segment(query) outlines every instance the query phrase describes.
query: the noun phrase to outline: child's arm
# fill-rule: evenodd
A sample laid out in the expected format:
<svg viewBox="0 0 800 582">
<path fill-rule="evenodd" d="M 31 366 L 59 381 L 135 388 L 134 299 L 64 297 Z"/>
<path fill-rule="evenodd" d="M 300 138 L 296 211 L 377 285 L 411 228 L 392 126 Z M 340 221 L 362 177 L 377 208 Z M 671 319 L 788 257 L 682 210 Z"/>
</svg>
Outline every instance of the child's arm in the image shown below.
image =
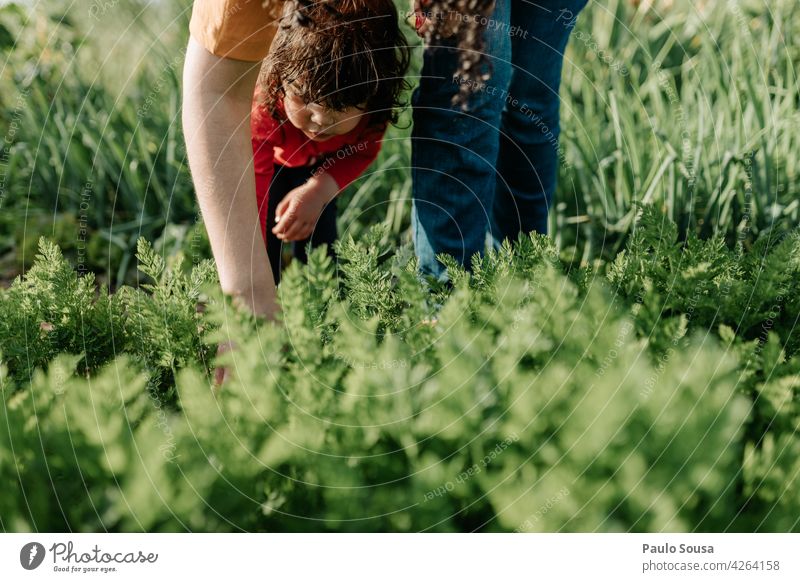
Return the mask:
<svg viewBox="0 0 800 582">
<path fill-rule="evenodd" d="M 335 198 L 337 194 L 359 177 L 376 158 L 381 148 L 382 133 L 374 132 L 365 139 L 355 144 L 345 146 L 326 160 L 312 178 L 303 185 L 290 192 L 277 207 L 276 224 L 272 232 L 280 239 L 286 241 L 304 240 L 310 236 L 318 219 L 326 205 Z"/>
<path fill-rule="evenodd" d="M 259 105 L 261 96 L 258 90 L 254 96 L 251 117 L 251 130 L 255 172 L 256 176 L 256 201 L 258 206 L 259 218 L 264 239 L 266 242 L 268 229 L 272 226 L 267 224 L 269 190 L 274 171 L 275 158 L 274 147 L 276 143 L 282 143 L 283 139 L 282 125 Z"/>
<path fill-rule="evenodd" d="M 336 197 L 340 190 L 335 180 L 328 174 L 322 172 L 314 175 L 304 184 L 288 193 L 278 205 L 276 209 L 276 225 L 273 229 L 273 233 L 280 239 L 284 241 L 304 240 L 310 236 L 325 206 Z"/>
</svg>

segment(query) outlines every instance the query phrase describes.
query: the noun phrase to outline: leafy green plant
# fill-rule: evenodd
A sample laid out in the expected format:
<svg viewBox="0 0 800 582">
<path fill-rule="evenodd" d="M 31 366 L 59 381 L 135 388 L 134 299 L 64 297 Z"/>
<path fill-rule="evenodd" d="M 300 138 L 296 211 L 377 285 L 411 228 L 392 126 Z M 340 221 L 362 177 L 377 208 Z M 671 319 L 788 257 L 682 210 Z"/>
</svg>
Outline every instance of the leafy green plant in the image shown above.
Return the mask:
<svg viewBox="0 0 800 582">
<path fill-rule="evenodd" d="M 757 334 L 759 318 L 734 326 L 726 319 L 743 288 L 763 278 L 766 295 L 792 285 L 795 233 L 755 257 L 752 250 L 728 249 L 717 241 L 676 240 L 677 225 L 646 206 L 625 252 L 609 267 L 566 271 L 551 240 L 533 233 L 486 256 L 470 274 L 451 263 L 452 289 L 432 290 L 418 275 L 409 249 L 389 253 L 380 228 L 361 241 L 347 239 L 339 245 L 335 263 L 323 248 L 311 253 L 308 266 L 291 265 L 281 285 L 282 315 L 277 323 L 264 322 L 234 308 L 206 286 L 208 263 L 186 276 L 178 259 L 168 264 L 142 240 L 139 245 L 140 267 L 150 283 L 109 297 L 119 313 L 117 351 L 88 371 L 69 334 L 23 376 L 19 356 L 2 344 L 4 406 L 0 429 L 0 475 L 23 483 L 23 489 L 0 500 L 3 527 L 10 530 L 223 531 L 797 531 L 799 357 L 793 350 L 795 331 L 778 316 L 764 338 Z M 36 313 L 59 310 L 58 294 L 91 303 L 87 279 L 75 279 L 53 246 L 44 243 L 30 282 L 19 281 L 0 295 L 0 306 L 26 286 L 46 299 Z M 230 371 L 230 381 L 216 388 L 208 372 L 212 350 L 224 340 L 237 346 L 215 360 Z"/>
<path fill-rule="evenodd" d="M 58 247 L 42 238 L 36 262 L 24 277 L 18 277 L 8 289 L 0 293 L 0 347 L 9 377 L 17 383 L 29 382 L 35 368 L 44 366 L 59 353 L 83 354 L 82 367 L 88 371 L 107 361 L 115 352 L 115 342 L 119 342 L 123 335 L 124 309 L 120 301 L 109 295 L 106 287 L 95 288 L 94 274 L 89 273 L 81 278 L 64 259 Z"/>
<path fill-rule="evenodd" d="M 55 356 L 64 352 L 79 356 L 78 366 L 83 373 L 90 374 L 119 354 L 125 353 L 150 374 L 150 386 L 156 389 L 169 389 L 174 370 L 193 364 L 204 363 L 209 366 L 209 348 L 202 339 L 212 329 L 197 310 L 202 287 L 215 279 L 213 263 L 207 260 L 200 262 L 185 275 L 180 257 L 168 268 L 162 258 L 142 239 L 138 245 L 141 271 L 154 282 L 135 289 L 124 286 L 113 296 L 103 284 L 98 290 L 93 273 L 81 275 L 65 260 L 57 245 L 41 238 L 36 262 L 24 277 L 18 277 L 9 288 L 0 293 L 0 352 L 7 367 L 8 380 L 20 385 L 27 383 L 36 367 L 46 367 Z"/>
</svg>

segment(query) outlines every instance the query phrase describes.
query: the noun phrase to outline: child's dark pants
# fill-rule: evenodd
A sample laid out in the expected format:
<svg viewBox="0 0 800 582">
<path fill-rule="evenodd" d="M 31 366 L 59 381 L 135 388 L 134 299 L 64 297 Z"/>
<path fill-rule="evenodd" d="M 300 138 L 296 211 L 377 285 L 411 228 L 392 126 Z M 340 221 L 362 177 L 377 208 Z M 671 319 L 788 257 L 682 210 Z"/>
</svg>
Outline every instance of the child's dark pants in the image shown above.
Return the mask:
<svg viewBox="0 0 800 582">
<path fill-rule="evenodd" d="M 269 188 L 266 239 L 267 251 L 276 285 L 280 282 L 282 241 L 273 234 L 272 229 L 275 225 L 276 208 L 280 202 L 289 192 L 305 183 L 312 175 L 317 166 L 298 167 L 292 168 L 276 164 Z M 310 242 L 312 249 L 327 243 L 329 256 L 335 257 L 332 247 L 337 238 L 337 211 L 335 198 L 323 211 L 310 237 L 304 240 L 292 242 L 292 256 L 303 263 L 307 261 L 306 247 Z M 256 179 L 257 189 L 267 188 L 265 177 L 257 174 Z"/>
</svg>

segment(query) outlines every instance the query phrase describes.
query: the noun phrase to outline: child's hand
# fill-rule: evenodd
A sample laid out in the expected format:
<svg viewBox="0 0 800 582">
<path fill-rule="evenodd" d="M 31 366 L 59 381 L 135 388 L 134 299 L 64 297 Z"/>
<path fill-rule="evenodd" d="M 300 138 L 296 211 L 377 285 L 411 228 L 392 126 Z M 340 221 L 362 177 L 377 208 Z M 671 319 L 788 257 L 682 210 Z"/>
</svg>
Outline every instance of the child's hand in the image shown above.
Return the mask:
<svg viewBox="0 0 800 582">
<path fill-rule="evenodd" d="M 310 236 L 324 208 L 338 193 L 339 189 L 335 180 L 325 172 L 311 178 L 303 185 L 289 192 L 278 205 L 276 211 L 276 224 L 272 231 L 279 239 L 286 242 L 304 240 Z"/>
</svg>

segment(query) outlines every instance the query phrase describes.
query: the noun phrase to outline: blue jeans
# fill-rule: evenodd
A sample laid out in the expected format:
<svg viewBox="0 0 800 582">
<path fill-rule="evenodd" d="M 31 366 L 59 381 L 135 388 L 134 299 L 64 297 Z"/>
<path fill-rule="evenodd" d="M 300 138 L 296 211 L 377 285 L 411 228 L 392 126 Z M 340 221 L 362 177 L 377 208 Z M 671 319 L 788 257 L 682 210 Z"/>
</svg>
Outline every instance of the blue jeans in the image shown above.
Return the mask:
<svg viewBox="0 0 800 582">
<path fill-rule="evenodd" d="M 438 253 L 448 253 L 469 269 L 472 254 L 485 252 L 487 243 L 498 245 L 505 238 L 516 240 L 519 233 L 547 233 L 548 211 L 555 190 L 558 160 L 559 114 L 559 93 L 564 51 L 576 17 L 588 0 L 497 0 L 494 12 L 485 33 L 485 49 L 491 78 L 473 90 L 467 112 L 450 104 L 462 81 L 455 77 L 458 54 L 447 46 L 426 48 L 420 84 L 413 96 L 412 168 L 413 188 L 412 233 L 421 271 L 444 281 L 447 277 L 443 267 L 435 258 Z"/>
</svg>

